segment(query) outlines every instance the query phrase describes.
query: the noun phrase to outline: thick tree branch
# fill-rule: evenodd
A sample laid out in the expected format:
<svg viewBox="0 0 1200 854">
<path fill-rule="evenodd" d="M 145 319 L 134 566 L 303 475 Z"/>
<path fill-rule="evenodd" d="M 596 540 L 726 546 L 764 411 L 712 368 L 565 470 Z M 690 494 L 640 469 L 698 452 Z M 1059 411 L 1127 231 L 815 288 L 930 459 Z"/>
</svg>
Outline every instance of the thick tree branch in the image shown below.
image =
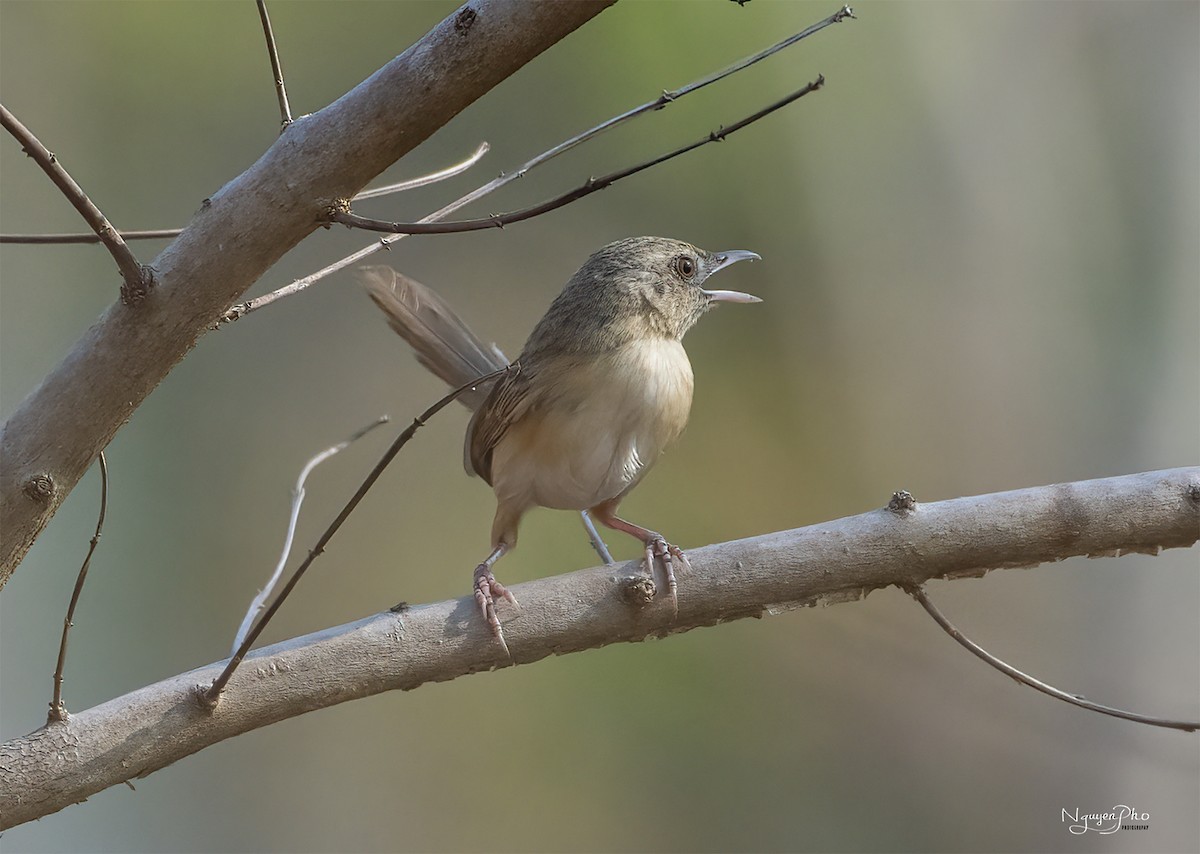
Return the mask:
<svg viewBox="0 0 1200 854">
<path fill-rule="evenodd" d="M 693 571 L 682 580 L 677 618 L 661 600 L 647 600 L 648 584 L 637 563 L 583 570 L 515 586 L 522 608 L 502 613 L 514 663 L 528 664 L 548 656 L 668 634 L 793 607 L 856 601 L 872 590 L 894 584 L 912 586 L 933 578 L 978 577 L 993 568 L 1026 567 L 1079 555 L 1157 554 L 1161 549 L 1192 546 L 1200 537 L 1200 466 L 943 501 L 908 509 L 902 504 L 814 526 L 690 550 Z M 7 828 L 54 812 L 115 784 L 150 773 L 219 741 L 302 713 L 392 689 L 410 689 L 507 664 L 469 596 L 368 618 L 259 650 L 247 658 L 216 708 L 208 709 L 198 695 L 221 670 L 221 662 L 165 680 L 0 745 L 0 827 Z"/>
<path fill-rule="evenodd" d="M 289 249 L 318 227 L 325 207 L 334 199 L 350 197 L 484 93 L 605 8 L 612 0 L 531 3 L 520 0 L 472 0 L 470 26 L 464 28 L 460 14 L 451 15 L 413 46 L 326 109 L 294 121 L 259 161 L 208 199 L 181 235 L 153 263 L 156 285 L 134 311 L 118 304 L 106 311 L 0 429 L 0 587 L 5 582 L 46 523 L 100 451 L 143 400 L 235 300 Z"/>
</svg>

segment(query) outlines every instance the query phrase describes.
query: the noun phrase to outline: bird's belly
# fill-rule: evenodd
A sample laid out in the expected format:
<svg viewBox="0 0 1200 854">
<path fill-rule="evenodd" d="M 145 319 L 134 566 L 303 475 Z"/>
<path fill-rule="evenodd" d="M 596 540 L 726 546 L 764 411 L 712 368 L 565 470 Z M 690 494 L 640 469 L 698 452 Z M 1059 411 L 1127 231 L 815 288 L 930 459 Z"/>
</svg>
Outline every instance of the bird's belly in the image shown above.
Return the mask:
<svg viewBox="0 0 1200 854">
<path fill-rule="evenodd" d="M 570 376 L 570 388 L 548 396 L 547 401 L 511 427 L 497 446 L 493 460 L 494 487 L 498 497 L 551 508 L 583 510 L 620 495 L 635 485 L 687 422 L 694 381 L 690 365 L 679 341 L 656 340 L 626 347 L 586 365 L 576 365 Z"/>
</svg>

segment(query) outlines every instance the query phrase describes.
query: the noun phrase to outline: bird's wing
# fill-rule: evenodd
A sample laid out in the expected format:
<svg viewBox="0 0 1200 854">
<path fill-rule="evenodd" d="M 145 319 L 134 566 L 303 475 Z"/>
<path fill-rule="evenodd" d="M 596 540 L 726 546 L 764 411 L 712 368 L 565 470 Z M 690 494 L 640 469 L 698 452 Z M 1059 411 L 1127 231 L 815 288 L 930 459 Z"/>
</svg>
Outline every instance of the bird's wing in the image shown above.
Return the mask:
<svg viewBox="0 0 1200 854">
<path fill-rule="evenodd" d="M 446 302 L 432 289 L 386 266 L 360 267 L 360 275 L 373 301 L 384 313 L 390 326 L 410 344 L 421 364 L 452 387 L 459 387 L 476 378 L 506 367 L 509 361 L 495 345 L 485 345 Z M 490 390 L 490 383 L 460 394 L 458 400 L 473 410 L 478 409 Z"/>
<path fill-rule="evenodd" d="M 500 377 L 491 389 L 486 399 L 476 411 L 468 427 L 464 452 L 464 466 L 469 474 L 477 474 L 491 485 L 493 480 L 491 471 L 493 451 L 511 425 L 521 418 L 528 410 L 533 402 L 533 396 L 530 392 L 532 375 L 525 365 L 518 361 L 510 371 Z"/>
</svg>

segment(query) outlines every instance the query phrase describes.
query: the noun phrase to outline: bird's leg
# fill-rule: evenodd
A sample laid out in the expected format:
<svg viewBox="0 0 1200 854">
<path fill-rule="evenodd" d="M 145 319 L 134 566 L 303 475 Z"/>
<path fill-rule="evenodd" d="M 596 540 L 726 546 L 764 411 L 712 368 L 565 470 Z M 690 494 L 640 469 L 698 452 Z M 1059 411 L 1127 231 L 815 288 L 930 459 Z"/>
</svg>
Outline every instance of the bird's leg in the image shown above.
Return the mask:
<svg viewBox="0 0 1200 854">
<path fill-rule="evenodd" d="M 666 578 L 668 595 L 674 611 L 678 612 L 677 583 L 673 565 L 677 560 L 684 569 L 690 571 L 691 566 L 684 552 L 676 546 L 667 542 L 661 534 L 634 524 L 614 515 L 619 498 L 598 504 L 590 510 L 595 519 L 605 526 L 628 534 L 644 543 L 647 571 L 652 574 L 656 562 L 661 562 Z"/>
<path fill-rule="evenodd" d="M 583 510 L 581 513 L 581 518 L 588 535 L 590 543 L 595 550 L 602 561 L 607 565 L 611 566 L 615 563 L 611 555 L 593 523 L 588 510 Z"/>
<path fill-rule="evenodd" d="M 493 635 L 499 643 L 507 656 L 511 658 L 495 608 L 495 597 L 502 597 L 514 605 L 519 605 L 513 594 L 496 579 L 492 571 L 492 567 L 498 559 L 504 555 L 509 548 L 506 544 L 500 543 L 491 553 L 474 571 L 474 597 L 481 614 L 489 625 Z"/>
</svg>

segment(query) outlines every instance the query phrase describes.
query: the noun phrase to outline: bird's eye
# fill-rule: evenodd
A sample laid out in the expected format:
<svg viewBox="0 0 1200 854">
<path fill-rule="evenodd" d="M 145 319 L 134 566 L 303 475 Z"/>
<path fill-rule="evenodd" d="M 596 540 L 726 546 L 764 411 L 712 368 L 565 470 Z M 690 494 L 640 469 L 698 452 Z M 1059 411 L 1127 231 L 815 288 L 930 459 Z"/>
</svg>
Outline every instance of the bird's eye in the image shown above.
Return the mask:
<svg viewBox="0 0 1200 854">
<path fill-rule="evenodd" d="M 696 261 L 691 257 L 687 255 L 681 255 L 676 259 L 674 264 L 676 272 L 684 279 L 691 279 L 696 271 Z"/>
</svg>

